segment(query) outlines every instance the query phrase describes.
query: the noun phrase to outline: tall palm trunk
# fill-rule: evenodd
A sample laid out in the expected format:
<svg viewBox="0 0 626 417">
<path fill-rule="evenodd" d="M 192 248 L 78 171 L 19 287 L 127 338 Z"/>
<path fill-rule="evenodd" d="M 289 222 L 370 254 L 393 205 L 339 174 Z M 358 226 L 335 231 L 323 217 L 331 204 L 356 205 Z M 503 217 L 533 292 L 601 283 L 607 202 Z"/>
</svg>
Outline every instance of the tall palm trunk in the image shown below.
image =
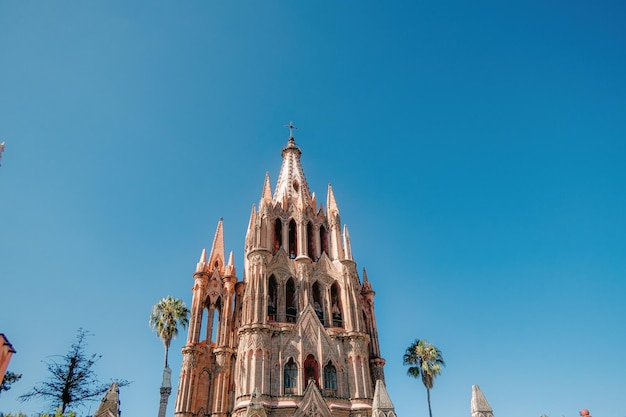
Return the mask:
<svg viewBox="0 0 626 417">
<path fill-rule="evenodd" d="M 429 411 L 429 416 L 432 417 L 431 403 L 430 398 L 430 389 L 427 388 L 427 396 Z"/>
</svg>

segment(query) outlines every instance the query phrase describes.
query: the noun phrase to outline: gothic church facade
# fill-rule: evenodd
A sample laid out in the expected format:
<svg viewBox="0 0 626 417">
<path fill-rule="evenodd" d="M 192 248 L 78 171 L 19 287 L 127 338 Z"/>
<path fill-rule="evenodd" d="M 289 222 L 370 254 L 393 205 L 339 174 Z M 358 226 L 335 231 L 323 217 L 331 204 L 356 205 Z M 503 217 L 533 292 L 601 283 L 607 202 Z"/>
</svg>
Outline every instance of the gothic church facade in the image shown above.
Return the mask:
<svg viewBox="0 0 626 417">
<path fill-rule="evenodd" d="M 203 250 L 194 274 L 191 314 L 186 345 L 182 349 L 183 360 L 175 407 L 176 417 L 239 417 L 292 416 L 395 417 L 395 411 L 384 385 L 384 360 L 380 353 L 374 306 L 374 292 L 365 271 L 360 278 L 354 261 L 347 226 L 342 228 L 333 189 L 329 184 L 325 208 L 311 194 L 300 162 L 301 152 L 291 135 L 282 153 L 283 160 L 274 192 L 267 174 L 258 208 L 253 206 L 245 241 L 243 281 L 237 278 L 232 251 L 225 259 L 223 225 L 220 218 L 210 254 Z"/>
</svg>

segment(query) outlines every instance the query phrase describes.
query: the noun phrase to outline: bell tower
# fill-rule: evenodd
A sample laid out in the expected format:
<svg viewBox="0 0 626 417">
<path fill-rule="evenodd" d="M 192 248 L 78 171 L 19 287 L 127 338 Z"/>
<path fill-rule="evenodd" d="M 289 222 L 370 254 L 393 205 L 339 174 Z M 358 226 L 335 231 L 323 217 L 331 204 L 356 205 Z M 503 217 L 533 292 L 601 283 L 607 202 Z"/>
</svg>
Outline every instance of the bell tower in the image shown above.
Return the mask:
<svg viewBox="0 0 626 417">
<path fill-rule="evenodd" d="M 380 355 L 374 308 L 374 291 L 365 271 L 360 279 L 352 253 L 348 228 L 341 224 L 338 206 L 332 186 L 328 186 L 326 206 L 318 203 L 315 193 L 311 193 L 300 160 L 302 153 L 292 134 L 294 126 L 290 124 L 290 137 L 282 152 L 282 163 L 274 191 L 267 173 L 258 207 L 253 204 L 244 245 L 244 272 L 242 281 L 237 280 L 231 252 L 228 263 L 224 264 L 223 225 L 220 219 L 208 261 L 204 250 L 194 273 L 193 297 L 187 344 L 182 350 L 183 361 L 176 403 L 177 417 L 208 416 L 361 416 L 372 415 L 378 405 L 384 403 L 388 412 L 391 403 L 384 385 L 384 360 Z M 200 331 L 204 321 L 206 325 L 204 341 Z"/>
</svg>

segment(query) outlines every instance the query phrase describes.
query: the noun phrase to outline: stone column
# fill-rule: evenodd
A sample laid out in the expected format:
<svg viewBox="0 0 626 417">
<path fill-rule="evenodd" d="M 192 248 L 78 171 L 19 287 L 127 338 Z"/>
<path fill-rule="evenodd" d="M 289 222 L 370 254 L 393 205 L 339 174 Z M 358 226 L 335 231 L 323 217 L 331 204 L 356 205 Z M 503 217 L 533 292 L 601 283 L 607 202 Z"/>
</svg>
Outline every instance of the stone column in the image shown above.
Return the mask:
<svg viewBox="0 0 626 417">
<path fill-rule="evenodd" d="M 165 417 L 166 413 L 168 399 L 171 393 L 171 370 L 168 366 L 164 368 L 162 384 L 160 388 L 160 404 L 159 408 L 158 417 Z"/>
</svg>

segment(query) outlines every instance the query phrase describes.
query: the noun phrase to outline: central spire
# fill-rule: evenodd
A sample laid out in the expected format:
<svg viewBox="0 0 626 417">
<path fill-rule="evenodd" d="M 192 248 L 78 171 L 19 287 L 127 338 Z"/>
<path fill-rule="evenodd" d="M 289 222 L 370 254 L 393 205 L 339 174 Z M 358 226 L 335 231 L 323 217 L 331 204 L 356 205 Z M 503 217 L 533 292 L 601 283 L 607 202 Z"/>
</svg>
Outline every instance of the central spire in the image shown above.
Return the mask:
<svg viewBox="0 0 626 417">
<path fill-rule="evenodd" d="M 300 162 L 301 150 L 296 144 L 293 135 L 293 130 L 295 127 L 291 121 L 287 126 L 290 130 L 290 135 L 287 145 L 282 151 L 283 162 L 282 163 L 273 199 L 273 203 L 281 203 L 285 209 L 292 203 L 301 202 L 314 208 L 310 191 Z"/>
</svg>

